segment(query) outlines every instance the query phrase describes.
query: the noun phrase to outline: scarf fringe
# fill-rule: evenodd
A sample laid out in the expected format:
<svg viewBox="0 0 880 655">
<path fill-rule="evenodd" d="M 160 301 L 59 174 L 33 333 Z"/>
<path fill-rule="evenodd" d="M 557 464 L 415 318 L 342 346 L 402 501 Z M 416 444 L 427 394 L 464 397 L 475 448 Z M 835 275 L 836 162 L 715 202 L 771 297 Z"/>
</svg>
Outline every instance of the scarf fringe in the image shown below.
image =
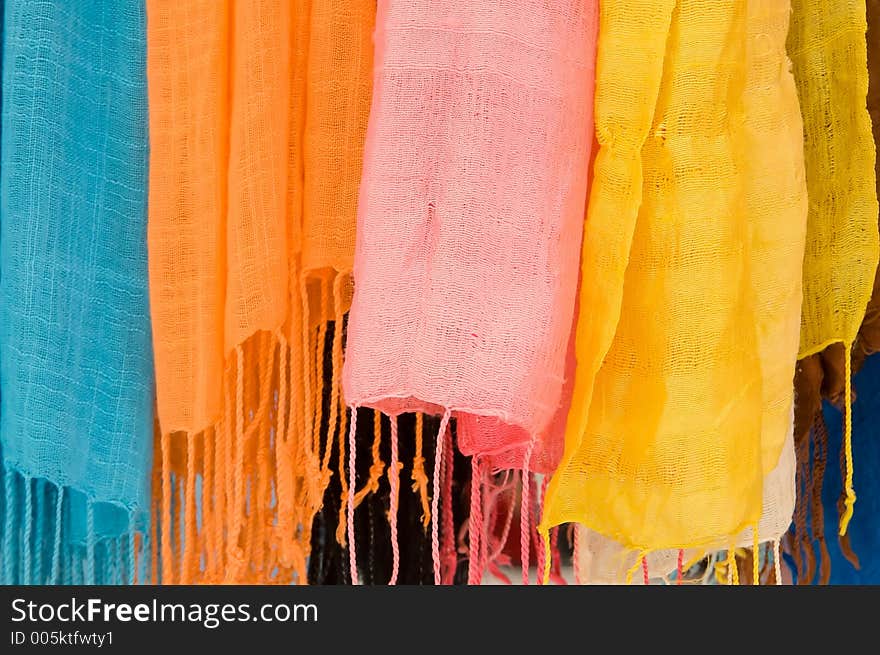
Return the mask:
<svg viewBox="0 0 880 655">
<path fill-rule="evenodd" d="M 428 486 L 428 479 L 425 470 L 425 459 L 423 455 L 423 442 L 424 418 L 421 413 L 417 413 L 415 421 L 415 452 L 411 474 L 412 488 L 414 492 L 418 492 L 421 504 L 422 512 L 421 518 L 423 528 L 426 532 L 431 522 L 431 510 L 427 486 Z"/>
<path fill-rule="evenodd" d="M 796 474 L 797 496 L 792 528 L 786 536 L 786 548 L 792 557 L 799 585 L 811 585 L 817 572 L 817 549 L 818 557 L 819 585 L 829 585 L 831 574 L 831 561 L 825 534 L 824 507 L 822 501 L 822 491 L 828 455 L 828 434 L 821 403 L 815 413 L 807 438 L 795 443 L 797 465 Z M 840 473 L 843 486 L 837 504 L 839 523 L 838 540 L 841 552 L 856 570 L 860 567 L 858 556 L 853 550 L 846 530 L 852 515 L 856 497 L 853 487 L 852 424 L 852 345 L 844 342 L 844 395 L 842 399 L 843 425 L 843 441 L 839 454 Z M 808 510 L 810 515 L 810 529 L 806 528 Z M 832 399 L 834 403 L 840 405 L 836 399 Z"/>
<path fill-rule="evenodd" d="M 96 501 L 69 487 L 58 485 L 44 478 L 32 476 L 4 465 L 0 470 L 0 485 L 2 489 L 0 508 L 0 585 L 124 585 L 135 584 L 149 579 L 149 559 L 143 556 L 149 549 L 147 537 L 132 527 L 137 523 L 133 512 L 120 506 Z M 128 530 L 117 536 L 101 536 L 95 530 L 95 513 L 107 514 L 108 509 L 123 518 Z"/>
<path fill-rule="evenodd" d="M 379 492 L 382 474 L 387 475 L 389 487 L 388 519 L 390 531 L 392 558 L 392 569 L 389 584 L 397 584 L 400 573 L 400 545 L 397 532 L 401 463 L 398 458 L 398 415 L 385 415 L 378 410 L 373 410 L 373 438 L 370 450 L 372 461 L 366 482 L 358 489 L 356 439 L 358 415 L 358 409 L 368 409 L 353 405 L 346 408 L 349 420 L 347 434 L 340 431 L 338 467 L 340 486 L 339 520 L 336 527 L 336 537 L 338 544 L 347 550 L 347 569 L 353 584 L 359 584 L 361 564 L 354 541 L 355 510 L 370 495 Z M 414 455 L 411 475 L 413 492 L 418 495 L 422 508 L 421 525 L 426 534 L 429 526 L 434 583 L 448 585 L 454 583 L 459 551 L 453 512 L 454 491 L 453 484 L 454 473 L 453 464 L 455 452 L 450 410 L 446 409 L 441 418 L 435 441 L 434 461 L 430 480 L 425 470 L 424 449 L 424 414 L 414 412 Z M 390 459 L 388 465 L 382 460 L 383 419 L 389 423 Z"/>
<path fill-rule="evenodd" d="M 155 565 L 155 584 L 286 584 L 307 582 L 307 563 L 313 522 L 331 477 L 331 439 L 340 439 L 340 473 L 344 468 L 344 443 L 348 418 L 341 392 L 342 357 L 347 271 L 330 275 L 301 273 L 291 299 L 291 331 L 300 335 L 288 340 L 285 330 L 256 332 L 229 355 L 223 382 L 223 417 L 201 433 L 157 433 L 154 473 L 152 561 Z M 336 535 L 344 542 L 345 520 Z M 330 378 L 331 392 L 325 394 L 324 378 Z M 342 475 L 344 495 L 348 488 Z"/>
<path fill-rule="evenodd" d="M 305 473 L 303 443 L 287 436 L 300 433 L 290 428 L 288 388 L 290 349 L 282 335 L 259 332 L 236 349 L 224 377 L 224 418 L 205 430 L 195 434 L 179 433 L 159 435 L 156 455 L 158 484 L 154 487 L 154 521 L 158 529 L 154 545 L 158 550 L 158 580 L 160 584 L 265 583 L 292 581 L 297 574 L 305 579 L 305 554 L 300 529 L 291 520 L 302 519 L 307 502 L 305 484 L 296 477 Z"/>
</svg>

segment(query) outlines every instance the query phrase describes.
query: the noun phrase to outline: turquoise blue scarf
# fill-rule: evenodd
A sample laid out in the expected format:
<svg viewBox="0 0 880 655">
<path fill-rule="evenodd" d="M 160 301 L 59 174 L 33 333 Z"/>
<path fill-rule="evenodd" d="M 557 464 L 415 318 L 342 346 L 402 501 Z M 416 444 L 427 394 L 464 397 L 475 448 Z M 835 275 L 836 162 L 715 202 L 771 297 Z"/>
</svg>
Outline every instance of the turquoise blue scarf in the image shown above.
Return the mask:
<svg viewBox="0 0 880 655">
<path fill-rule="evenodd" d="M 147 525 L 153 424 L 153 377 L 147 282 L 146 219 L 148 140 L 145 65 L 145 21 L 143 0 L 5 0 L 2 60 L 2 118 L 0 138 L 0 443 L 2 487 L 0 511 L 0 580 L 4 583 L 127 583 L 135 577 L 136 549 L 145 543 L 135 535 Z"/>
</svg>

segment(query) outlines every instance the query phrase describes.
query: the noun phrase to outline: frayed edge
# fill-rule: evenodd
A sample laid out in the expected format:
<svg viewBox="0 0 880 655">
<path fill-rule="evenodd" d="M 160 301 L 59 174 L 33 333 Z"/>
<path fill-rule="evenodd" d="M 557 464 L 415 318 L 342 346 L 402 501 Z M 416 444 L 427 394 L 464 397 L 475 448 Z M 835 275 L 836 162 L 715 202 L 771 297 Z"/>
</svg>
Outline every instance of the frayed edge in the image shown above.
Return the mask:
<svg viewBox="0 0 880 655">
<path fill-rule="evenodd" d="M 45 478 L 26 474 L 11 466 L 1 466 L 0 471 L 3 492 L 0 511 L 0 585 L 129 585 L 150 580 L 149 559 L 143 556 L 148 550 L 146 535 L 135 527 L 138 521 L 136 512 L 115 503 L 98 501 L 65 485 L 58 485 Z M 124 512 L 127 529 L 115 536 L 102 536 L 97 533 L 96 512 L 103 507 Z"/>
</svg>

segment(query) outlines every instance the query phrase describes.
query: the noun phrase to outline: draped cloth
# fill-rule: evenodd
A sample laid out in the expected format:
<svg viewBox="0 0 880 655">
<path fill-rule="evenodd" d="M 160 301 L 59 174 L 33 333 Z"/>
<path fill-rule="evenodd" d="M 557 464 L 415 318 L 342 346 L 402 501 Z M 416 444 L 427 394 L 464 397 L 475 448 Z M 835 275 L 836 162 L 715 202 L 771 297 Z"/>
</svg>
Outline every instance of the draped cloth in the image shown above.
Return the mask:
<svg viewBox="0 0 880 655">
<path fill-rule="evenodd" d="M 148 308 L 146 235 L 148 139 L 144 9 L 138 0 L 99 3 L 83 0 L 9 0 L 4 3 L 0 193 L 0 439 L 3 500 L 0 509 L 0 579 L 5 584 L 86 583 L 116 584 L 133 582 L 147 519 L 153 424 L 153 365 Z"/>
<path fill-rule="evenodd" d="M 574 520 L 643 554 L 659 549 L 729 547 L 744 529 L 758 525 L 762 507 L 762 479 L 775 468 L 791 423 L 791 384 L 797 350 L 806 210 L 801 119 L 785 49 L 790 7 L 788 0 L 627 2 L 601 3 L 596 92 L 596 129 L 599 142 L 585 227 L 576 344 L 577 367 L 563 459 L 549 484 L 540 531 L 546 536 L 551 526 Z"/>
<path fill-rule="evenodd" d="M 847 473 L 844 480 L 845 496 L 839 531 L 844 535 L 855 503 L 852 474 L 851 439 L 851 352 L 872 294 L 878 260 L 878 210 L 875 165 L 875 148 L 870 117 L 865 102 L 869 84 L 866 44 L 866 0 L 848 0 L 837 4 L 832 12 L 821 0 L 792 0 L 792 24 L 788 44 L 804 118 L 805 156 L 810 205 L 804 267 L 804 293 L 799 357 L 805 359 L 837 343 L 843 344 L 830 357 L 843 362 L 844 445 Z M 804 362 L 800 368 L 808 371 L 820 365 L 816 359 Z M 814 405 L 812 415 L 800 423 L 809 426 L 818 407 Z"/>
<path fill-rule="evenodd" d="M 620 584 L 626 582 L 627 574 L 633 566 L 639 564 L 639 553 L 625 548 L 617 542 L 598 533 L 579 525 L 575 527 L 579 531 L 573 565 L 577 571 L 579 581 L 583 584 Z M 795 470 L 796 462 L 792 434 L 788 434 L 776 467 L 764 479 L 761 517 L 758 526 L 758 539 L 778 543 L 790 525 L 795 504 Z M 651 578 L 667 577 L 678 575 L 678 562 L 680 553 L 684 573 L 690 564 L 708 555 L 705 549 L 688 549 L 683 552 L 676 550 L 656 550 L 646 555 L 648 572 Z M 754 529 L 749 527 L 737 536 L 734 544 L 736 548 L 753 548 L 755 541 Z M 781 551 L 774 548 L 771 558 L 778 556 Z M 637 576 L 632 579 L 637 582 L 641 576 Z"/>
<path fill-rule="evenodd" d="M 875 151 L 875 192 L 880 198 L 880 158 L 877 158 L 876 153 L 880 146 L 880 0 L 867 0 L 866 11 L 868 25 L 867 32 L 867 58 L 869 74 L 869 83 L 867 104 L 872 123 L 872 128 Z M 880 351 L 880 269 L 875 274 L 872 294 L 861 326 L 858 340 L 859 348 L 856 357 L 863 357 Z M 878 221 L 880 221 L 880 212 L 878 212 Z"/>
<path fill-rule="evenodd" d="M 880 350 L 880 278 L 875 271 L 871 298 L 864 310 L 860 328 L 851 347 L 846 347 L 843 341 L 831 344 L 819 352 L 803 356 L 796 372 L 795 440 L 799 446 L 799 484 L 804 490 L 798 501 L 806 506 L 796 516 L 789 545 L 800 583 L 812 581 L 813 573 L 809 570 L 814 560 L 814 540 L 818 545 L 820 582 L 827 582 L 838 577 L 831 569 L 832 560 L 826 544 L 821 498 L 823 493 L 825 466 L 818 463 L 815 453 L 829 453 L 828 432 L 835 433 L 835 425 L 826 426 L 822 413 L 822 398 L 844 411 L 844 423 L 848 422 L 847 386 L 850 373 L 858 372 L 866 358 Z M 857 274 L 868 275 L 871 268 L 871 246 L 878 229 L 871 230 L 862 219 L 865 202 L 870 200 L 870 191 L 865 185 L 866 153 L 860 152 L 850 160 L 851 150 L 835 142 L 825 143 L 829 135 L 818 128 L 811 136 L 820 143 L 813 146 L 821 153 L 823 148 L 859 168 L 856 188 L 844 191 L 858 194 L 843 207 L 855 207 L 856 225 L 832 212 L 817 212 L 813 221 L 825 231 L 818 233 L 841 239 L 852 229 L 854 234 L 846 239 L 848 251 L 831 250 L 836 261 L 848 257 L 840 266 L 849 267 L 850 271 L 834 271 L 834 276 Z M 867 108 L 871 119 L 875 152 L 880 138 L 880 0 L 866 0 L 867 31 L 866 35 L 868 77 Z M 840 45 L 843 52 L 859 46 L 858 14 L 850 9 Z M 837 515 L 845 516 L 847 504 L 846 471 L 846 431 L 844 426 L 842 457 L 844 461 L 843 486 L 838 505 Z M 847 74 L 838 78 L 845 82 L 836 93 L 860 96 L 859 80 Z M 858 121 L 842 128 L 859 132 L 858 142 L 864 148 L 866 143 L 861 132 L 864 128 L 861 113 L 837 120 Z M 853 564 L 858 561 L 857 553 L 850 547 L 848 535 L 840 535 L 840 550 Z M 833 287 L 833 295 L 864 292 L 867 279 L 859 277 L 856 287 L 848 289 Z M 880 192 L 880 175 L 875 155 L 875 193 Z M 862 312 L 861 306 L 841 307 L 857 318 Z M 823 223 L 835 221 L 839 224 L 832 232 Z M 806 526 L 807 504 L 812 521 L 811 529 Z M 849 66 L 834 56 L 835 65 Z M 853 398 L 858 398 L 861 392 L 856 385 Z M 854 473 L 859 467 L 850 461 Z M 829 298 L 814 303 L 833 301 Z M 856 319 L 844 315 L 846 321 Z M 847 369 L 847 357 L 851 368 Z"/>
<path fill-rule="evenodd" d="M 160 526 L 154 559 L 160 563 L 162 582 L 303 582 L 312 521 L 331 474 L 327 439 L 343 435 L 346 415 L 339 391 L 342 356 L 342 319 L 349 306 L 357 188 L 371 92 L 372 42 L 375 3 L 369 0 L 298 0 L 289 3 L 266 0 L 198 0 L 191 2 L 147 0 L 148 69 L 152 158 L 150 164 L 149 268 L 160 432 L 155 503 Z M 330 402 L 323 404 L 325 339 L 330 321 L 334 321 Z"/>
<path fill-rule="evenodd" d="M 549 428 L 560 404 L 573 314 L 591 140 L 593 75 L 597 3 L 593 0 L 482 2 L 382 0 L 378 3 L 374 89 L 358 208 L 355 283 L 343 377 L 345 399 L 352 407 L 369 406 L 392 416 L 415 410 L 457 418 L 459 450 L 491 466 L 551 471 L 561 451 L 561 430 L 554 439 Z"/>
</svg>

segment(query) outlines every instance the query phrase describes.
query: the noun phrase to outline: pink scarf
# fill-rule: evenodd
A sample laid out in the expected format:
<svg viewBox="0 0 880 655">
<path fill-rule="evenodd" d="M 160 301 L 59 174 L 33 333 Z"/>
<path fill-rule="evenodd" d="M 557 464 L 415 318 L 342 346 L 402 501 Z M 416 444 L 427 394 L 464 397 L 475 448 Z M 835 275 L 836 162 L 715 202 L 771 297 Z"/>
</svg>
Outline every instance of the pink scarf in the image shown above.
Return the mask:
<svg viewBox="0 0 880 655">
<path fill-rule="evenodd" d="M 374 90 L 359 201 L 354 271 L 355 291 L 350 317 L 342 387 L 349 406 L 373 407 L 391 416 L 413 411 L 442 415 L 441 434 L 453 415 L 457 420 L 459 449 L 475 458 L 475 466 L 549 471 L 558 463 L 562 431 L 550 429 L 561 404 L 575 301 L 591 142 L 597 0 L 508 0 L 504 2 L 441 0 L 379 0 L 377 17 Z M 438 477 L 435 473 L 432 518 L 436 543 Z M 437 438 L 435 472 L 440 469 L 444 438 Z"/>
</svg>

